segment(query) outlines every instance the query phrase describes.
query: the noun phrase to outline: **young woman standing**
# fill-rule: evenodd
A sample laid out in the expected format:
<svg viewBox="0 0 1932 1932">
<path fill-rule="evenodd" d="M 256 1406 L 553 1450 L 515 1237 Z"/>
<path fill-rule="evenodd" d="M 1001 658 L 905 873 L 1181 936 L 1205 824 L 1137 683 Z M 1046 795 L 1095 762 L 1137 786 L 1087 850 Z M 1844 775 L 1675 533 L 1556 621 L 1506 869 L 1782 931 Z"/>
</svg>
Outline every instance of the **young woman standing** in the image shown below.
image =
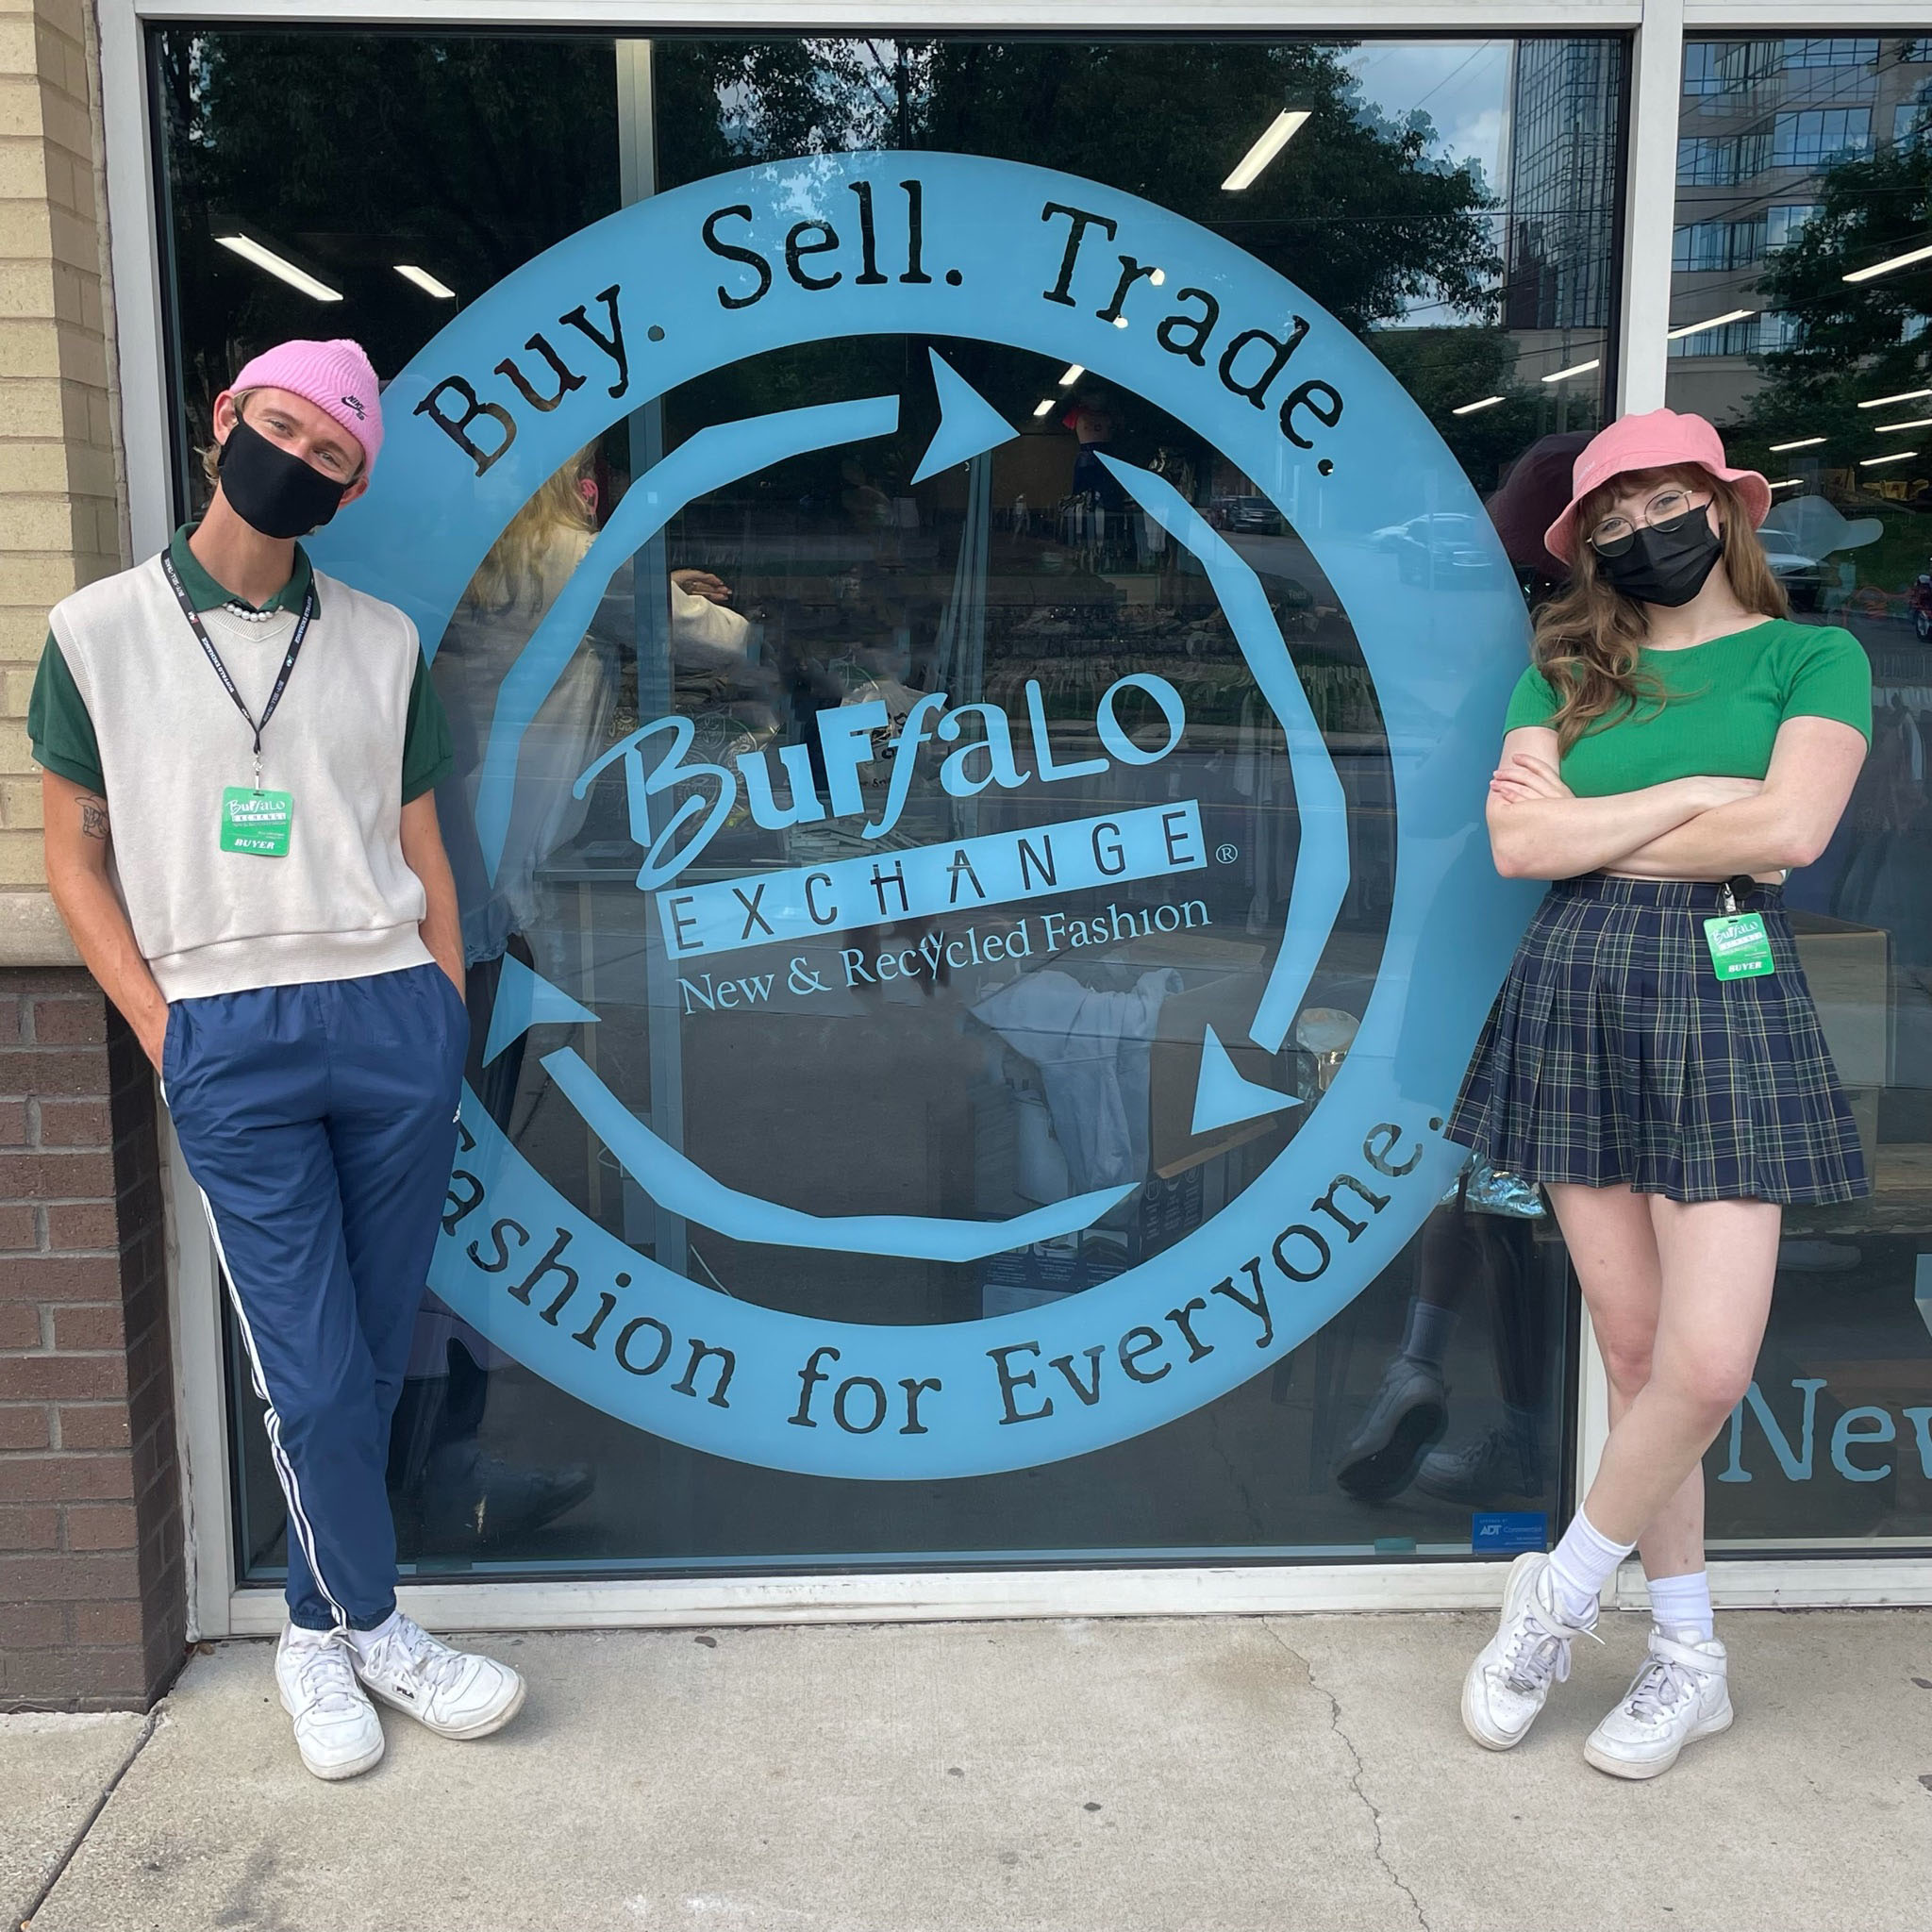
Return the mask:
<svg viewBox="0 0 1932 1932">
<path fill-rule="evenodd" d="M 1554 1553 L 1523 1556 L 1510 1571 L 1499 1629 L 1467 1674 L 1461 1713 L 1473 1738 L 1497 1751 L 1519 1743 L 1569 1666 L 1572 1641 L 1593 1632 L 1602 1588 L 1633 1547 L 1641 1555 L 1655 1617 L 1648 1656 L 1625 1698 L 1588 1740 L 1587 1760 L 1610 1774 L 1641 1779 L 1668 1770 L 1684 1744 L 1730 1725 L 1725 1648 L 1714 1636 L 1704 1553 L 1703 1455 L 1749 1385 L 1768 1314 L 1784 1206 L 1845 1202 L 1869 1191 L 1857 1133 L 1832 1067 L 1781 904 L 1784 874 L 1820 856 L 1849 799 L 1870 741 L 1872 679 L 1862 647 L 1846 630 L 1794 624 L 1755 533 L 1771 502 L 1764 477 L 1727 467 L 1718 434 L 1704 419 L 1661 409 L 1607 427 L 1575 459 L 1573 498 L 1546 535 L 1549 550 L 1573 565 L 1572 587 L 1539 614 L 1531 665 L 1514 693 L 1486 811 L 1496 865 L 1507 875 L 1553 879 L 1483 1033 L 1447 1132 L 1498 1169 L 1544 1185 L 1572 1255 L 1609 1376 L 1612 1425 L 1594 1483 Z"/>
</svg>

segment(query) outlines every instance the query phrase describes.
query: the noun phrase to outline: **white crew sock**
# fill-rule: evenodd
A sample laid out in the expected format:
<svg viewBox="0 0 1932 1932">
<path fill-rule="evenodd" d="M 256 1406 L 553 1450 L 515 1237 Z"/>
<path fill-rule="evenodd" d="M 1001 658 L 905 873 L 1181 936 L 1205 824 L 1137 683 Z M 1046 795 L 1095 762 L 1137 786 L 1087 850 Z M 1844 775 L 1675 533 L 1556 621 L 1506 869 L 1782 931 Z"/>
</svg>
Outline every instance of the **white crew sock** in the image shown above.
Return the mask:
<svg viewBox="0 0 1932 1932">
<path fill-rule="evenodd" d="M 1408 1358 L 1439 1368 L 1458 1311 L 1453 1307 L 1441 1307 L 1417 1299 L 1410 1304 L 1402 1352 Z"/>
<path fill-rule="evenodd" d="M 366 1631 L 350 1628 L 346 1634 L 361 1657 L 366 1659 L 375 1646 L 394 1626 L 401 1612 L 395 1610 L 377 1626 Z"/>
<path fill-rule="evenodd" d="M 1580 1507 L 1550 1557 L 1549 1572 L 1559 1605 L 1573 1623 L 1582 1626 L 1593 1622 L 1603 1588 L 1636 1545 L 1615 1543 L 1601 1536 Z"/>
<path fill-rule="evenodd" d="M 1655 1623 L 1669 1635 L 1682 1641 L 1687 1631 L 1692 1633 L 1697 1641 L 1709 1641 L 1714 1638 L 1714 1621 L 1707 1571 L 1704 1570 L 1672 1577 L 1646 1579 Z"/>
</svg>

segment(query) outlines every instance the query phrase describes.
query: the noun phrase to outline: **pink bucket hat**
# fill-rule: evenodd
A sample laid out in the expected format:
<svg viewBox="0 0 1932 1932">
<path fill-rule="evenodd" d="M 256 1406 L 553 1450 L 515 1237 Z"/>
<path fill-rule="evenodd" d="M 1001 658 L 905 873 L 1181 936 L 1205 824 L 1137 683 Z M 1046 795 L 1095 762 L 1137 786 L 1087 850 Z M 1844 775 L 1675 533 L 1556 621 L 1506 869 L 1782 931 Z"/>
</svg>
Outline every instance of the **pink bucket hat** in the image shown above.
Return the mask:
<svg viewBox="0 0 1932 1932">
<path fill-rule="evenodd" d="M 1601 485 L 1624 473 L 1696 464 L 1736 487 L 1748 510 L 1754 529 L 1763 523 L 1771 505 L 1771 487 L 1760 473 L 1727 467 L 1719 433 L 1706 418 L 1665 408 L 1622 418 L 1598 433 L 1578 455 L 1573 468 L 1571 499 L 1544 534 L 1545 547 L 1567 565 L 1574 563 L 1577 546 L 1576 513 L 1581 501 Z"/>
<path fill-rule="evenodd" d="M 364 453 L 365 469 L 373 469 L 383 441 L 383 425 L 376 375 L 363 348 L 352 340 L 341 339 L 326 341 L 293 340 L 283 342 L 250 359 L 232 380 L 231 392 L 273 386 L 297 394 L 323 409 L 357 441 Z"/>
</svg>

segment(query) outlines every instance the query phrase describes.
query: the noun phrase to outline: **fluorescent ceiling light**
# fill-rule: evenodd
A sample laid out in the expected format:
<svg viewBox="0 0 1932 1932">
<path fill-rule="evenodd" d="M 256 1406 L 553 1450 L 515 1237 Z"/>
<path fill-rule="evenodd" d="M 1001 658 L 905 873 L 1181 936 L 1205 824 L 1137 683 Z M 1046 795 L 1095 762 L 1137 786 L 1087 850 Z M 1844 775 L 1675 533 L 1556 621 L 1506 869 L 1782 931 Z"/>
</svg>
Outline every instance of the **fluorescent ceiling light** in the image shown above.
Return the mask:
<svg viewBox="0 0 1932 1932">
<path fill-rule="evenodd" d="M 1506 399 L 1502 394 L 1493 394 L 1487 397 L 1453 408 L 1451 414 L 1457 416 L 1463 416 L 1482 410 L 1501 403 Z"/>
<path fill-rule="evenodd" d="M 1889 395 L 1860 402 L 1856 406 L 1861 409 L 1870 409 L 1925 397 L 1932 396 L 1932 388 L 1925 388 Z"/>
<path fill-rule="evenodd" d="M 1814 436 L 1768 446 L 1773 453 L 1781 453 L 1823 444 L 1827 439 L 1823 436 Z"/>
<path fill-rule="evenodd" d="M 1541 380 L 1546 383 L 1553 383 L 1597 369 L 1600 365 L 1600 358 L 1592 358 L 1542 375 Z"/>
<path fill-rule="evenodd" d="M 1757 311 L 1751 308 L 1738 308 L 1705 320 L 1667 331 L 1667 340 L 1675 341 L 1750 317 Z"/>
<path fill-rule="evenodd" d="M 1032 412 L 1033 416 L 1037 419 L 1047 417 L 1058 405 L 1058 398 L 1048 397 L 1041 400 Z"/>
<path fill-rule="evenodd" d="M 1803 479 L 1799 477 L 1794 476 L 1772 481 L 1769 486 L 1772 490 L 1775 491 L 1790 487 L 1801 487 Z"/>
<path fill-rule="evenodd" d="M 1069 366 L 1058 379 L 1058 386 L 1064 388 L 1072 386 L 1086 373 L 1084 365 L 1075 363 Z"/>
<path fill-rule="evenodd" d="M 1841 279 L 1848 283 L 1860 283 L 1908 265 L 1932 258 L 1932 245 L 1925 245 L 1843 275 Z"/>
<path fill-rule="evenodd" d="M 456 291 L 428 272 L 417 265 L 397 263 L 392 265 L 398 275 L 426 293 L 440 300 L 457 300 Z"/>
<path fill-rule="evenodd" d="M 1885 456 L 1861 460 L 1858 467 L 1871 467 L 1898 461 L 1918 456 L 1920 452 L 1916 449 L 1898 452 Z"/>
<path fill-rule="evenodd" d="M 1923 418 L 1884 425 L 1874 425 L 1874 433 L 1890 433 L 1932 426 L 1932 418 Z"/>
<path fill-rule="evenodd" d="M 244 235 L 217 235 L 216 242 L 238 256 L 319 302 L 335 303 L 344 299 L 341 292 L 322 282 L 272 250 Z"/>
<path fill-rule="evenodd" d="M 1309 118 L 1309 109 L 1286 109 L 1277 115 L 1222 185 L 1224 192 L 1238 192 L 1248 188 Z"/>
</svg>

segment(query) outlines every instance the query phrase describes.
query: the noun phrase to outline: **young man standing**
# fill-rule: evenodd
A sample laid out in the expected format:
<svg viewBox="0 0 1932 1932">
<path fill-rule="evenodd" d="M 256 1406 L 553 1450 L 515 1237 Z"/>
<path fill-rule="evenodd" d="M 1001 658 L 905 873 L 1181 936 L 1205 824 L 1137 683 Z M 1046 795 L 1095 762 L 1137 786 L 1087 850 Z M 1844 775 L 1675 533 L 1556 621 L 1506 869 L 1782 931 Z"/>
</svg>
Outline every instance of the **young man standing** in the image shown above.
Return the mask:
<svg viewBox="0 0 1932 1932">
<path fill-rule="evenodd" d="M 213 502 L 159 557 L 84 589 L 57 605 L 30 705 L 29 732 L 43 775 L 47 872 L 55 901 L 83 958 L 154 1063 L 221 1257 L 288 1506 L 288 1623 L 276 1653 L 276 1681 L 306 1766 L 321 1778 L 346 1778 L 375 1765 L 385 1746 L 369 1691 L 446 1737 L 479 1738 L 509 1722 L 525 1694 L 513 1670 L 440 1643 L 396 1609 L 394 1534 L 384 1484 L 388 1436 L 450 1169 L 467 1031 L 458 907 L 431 793 L 450 767 L 449 735 L 410 621 L 399 610 L 314 571 L 296 541 L 364 491 L 383 437 L 376 379 L 358 345 L 290 341 L 249 362 L 216 402 Z"/>
</svg>

